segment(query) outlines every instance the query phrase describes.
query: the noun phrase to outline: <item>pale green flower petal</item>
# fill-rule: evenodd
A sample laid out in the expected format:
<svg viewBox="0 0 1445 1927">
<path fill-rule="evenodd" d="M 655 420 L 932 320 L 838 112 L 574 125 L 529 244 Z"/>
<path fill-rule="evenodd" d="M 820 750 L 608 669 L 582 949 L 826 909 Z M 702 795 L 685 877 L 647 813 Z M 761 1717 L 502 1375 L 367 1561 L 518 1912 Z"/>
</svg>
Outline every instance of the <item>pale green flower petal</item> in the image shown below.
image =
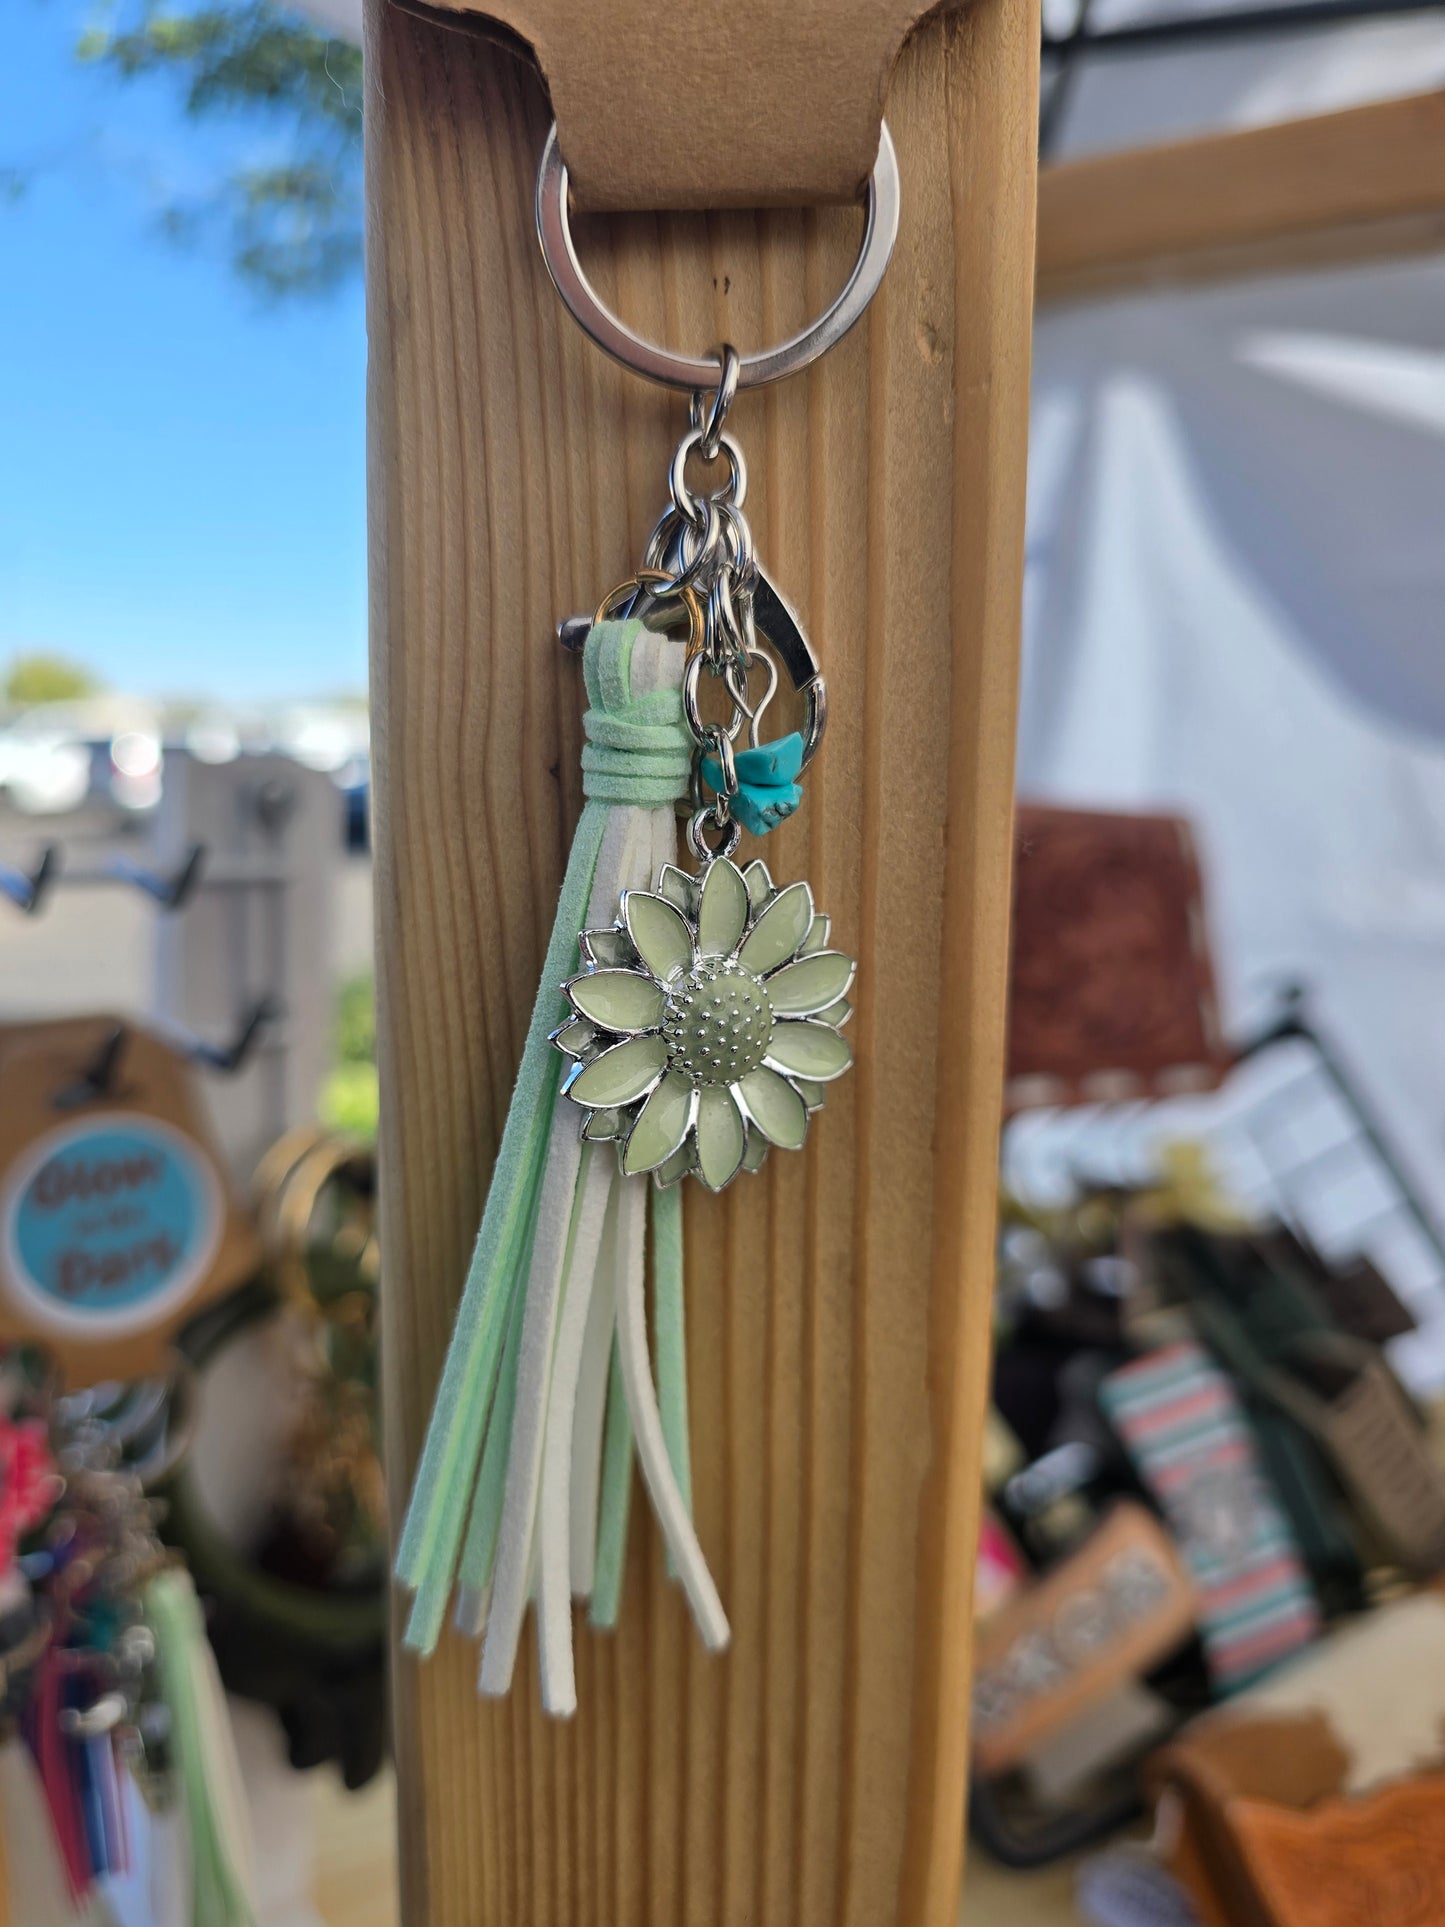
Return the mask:
<svg viewBox="0 0 1445 1927">
<path fill-rule="evenodd" d="M 821 1109 L 825 1101 L 826 1089 L 824 1085 L 796 1077 L 790 1079 L 810 1112 Z"/>
<path fill-rule="evenodd" d="M 792 957 L 811 926 L 813 915 L 811 892 L 806 882 L 797 882 L 782 890 L 768 903 L 740 951 L 738 961 L 755 975 L 763 976 Z"/>
<path fill-rule="evenodd" d="M 697 921 L 697 946 L 700 955 L 727 956 L 735 950 L 743 935 L 749 911 L 748 889 L 742 874 L 732 862 L 724 858 L 716 858 L 708 867 L 702 885 Z"/>
<path fill-rule="evenodd" d="M 685 1140 L 676 1152 L 660 1167 L 653 1173 L 654 1183 L 664 1188 L 676 1183 L 693 1168 L 692 1142 Z"/>
<path fill-rule="evenodd" d="M 670 901 L 691 920 L 695 920 L 697 907 L 698 889 L 696 879 L 673 864 L 667 864 L 662 867 L 658 882 L 658 892 Z"/>
<path fill-rule="evenodd" d="M 842 1028 L 849 1020 L 853 1013 L 853 1005 L 845 999 L 818 1013 L 820 1021 L 827 1023 L 837 1029 Z"/>
<path fill-rule="evenodd" d="M 640 891 L 627 891 L 623 898 L 624 920 L 633 943 L 644 964 L 660 982 L 664 983 L 690 969 L 694 961 L 694 948 L 689 924 L 673 904 L 663 897 Z"/>
<path fill-rule="evenodd" d="M 760 859 L 755 859 L 746 866 L 743 872 L 751 904 L 756 911 L 765 904 L 773 889 L 771 877 L 766 864 Z"/>
<path fill-rule="evenodd" d="M 831 1027 L 812 1020 L 782 1020 L 774 1027 L 765 1062 L 776 1070 L 815 1082 L 827 1082 L 843 1074 L 851 1065 L 852 1053 L 847 1041 Z"/>
<path fill-rule="evenodd" d="M 597 1034 L 594 1026 L 587 1022 L 575 1019 L 560 1026 L 549 1035 L 551 1039 L 562 1051 L 571 1056 L 582 1057 L 595 1040 Z"/>
<path fill-rule="evenodd" d="M 742 1167 L 745 1171 L 755 1174 L 761 1169 L 766 1160 L 769 1147 L 768 1141 L 761 1131 L 752 1127 L 748 1132 Z"/>
<path fill-rule="evenodd" d="M 667 1051 L 661 1036 L 654 1034 L 631 1039 L 611 1048 L 581 1070 L 580 1074 L 566 1086 L 567 1096 L 590 1109 L 613 1108 L 630 1103 L 645 1094 L 661 1074 L 666 1064 Z"/>
<path fill-rule="evenodd" d="M 663 991 L 653 979 L 641 972 L 614 969 L 597 971 L 572 980 L 566 986 L 568 996 L 575 1009 L 603 1029 L 614 1033 L 629 1034 L 656 1028 L 661 1023 L 665 1000 Z"/>
<path fill-rule="evenodd" d="M 694 1087 L 691 1078 L 672 1070 L 664 1075 L 644 1104 L 628 1138 L 623 1156 L 623 1171 L 630 1175 L 651 1171 L 666 1162 L 681 1145 L 692 1122 L 694 1103 Z"/>
<path fill-rule="evenodd" d="M 785 1078 L 768 1068 L 760 1068 L 748 1074 L 735 1087 L 751 1119 L 770 1142 L 783 1149 L 800 1149 L 806 1136 L 807 1110 L 801 1098 Z"/>
<path fill-rule="evenodd" d="M 583 1120 L 582 1137 L 589 1141 L 601 1141 L 619 1138 L 624 1134 L 628 1114 L 616 1109 L 589 1111 Z"/>
<path fill-rule="evenodd" d="M 743 1120 L 727 1086 L 711 1084 L 700 1089 L 696 1129 L 698 1166 L 702 1181 L 713 1191 L 721 1190 L 736 1173 L 743 1158 L 745 1135 Z"/>
<path fill-rule="evenodd" d="M 826 948 L 829 940 L 831 921 L 827 914 L 817 913 L 809 930 L 800 947 L 799 955 L 808 955 Z"/>
<path fill-rule="evenodd" d="M 601 928 L 583 932 L 580 939 L 581 956 L 584 963 L 603 968 L 633 966 L 637 959 L 630 939 L 625 931 L 617 928 Z"/>
<path fill-rule="evenodd" d="M 780 1015 L 808 1016 L 816 1014 L 846 996 L 857 968 L 849 957 L 838 951 L 821 951 L 782 967 L 768 979 L 766 988 L 775 1012 Z"/>
</svg>

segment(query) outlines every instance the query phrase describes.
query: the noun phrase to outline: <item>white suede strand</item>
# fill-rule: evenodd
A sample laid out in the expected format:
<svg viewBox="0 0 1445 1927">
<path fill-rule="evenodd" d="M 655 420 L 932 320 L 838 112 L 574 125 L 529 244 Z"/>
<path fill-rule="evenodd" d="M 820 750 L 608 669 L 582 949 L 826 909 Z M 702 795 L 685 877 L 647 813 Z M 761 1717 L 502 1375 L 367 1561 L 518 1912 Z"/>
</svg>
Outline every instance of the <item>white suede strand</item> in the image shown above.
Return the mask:
<svg viewBox="0 0 1445 1927">
<path fill-rule="evenodd" d="M 645 1291 L 646 1184 L 629 1181 L 622 1183 L 617 1207 L 619 1228 L 618 1335 L 625 1391 L 640 1463 L 656 1518 L 705 1645 L 712 1651 L 724 1650 L 731 1638 L 728 1622 L 671 1466 L 652 1379 Z"/>
<path fill-rule="evenodd" d="M 570 1482 L 573 1424 L 583 1347 L 598 1272 L 607 1269 L 602 1259 L 612 1215 L 611 1206 L 619 1181 L 612 1144 L 589 1146 L 571 1265 L 558 1326 L 547 1412 L 538 1509 L 537 1583 L 539 1658 L 543 1707 L 550 1714 L 569 1718 L 577 1710 L 572 1643 L 572 1590 L 570 1578 Z"/>
<path fill-rule="evenodd" d="M 610 1225 L 605 1231 L 584 1336 L 571 1433 L 570 1513 L 570 1579 L 574 1598 L 590 1600 L 595 1582 L 601 1471 L 607 1397 L 616 1318 L 615 1239 Z"/>
<path fill-rule="evenodd" d="M 528 1275 L 518 1372 L 518 1383 L 494 1576 L 478 1688 L 489 1696 L 502 1696 L 510 1689 L 521 1630 L 530 1594 L 536 1504 L 556 1323 L 571 1238 L 583 1146 L 574 1132 L 554 1131 L 548 1145 L 531 1267 Z"/>
</svg>

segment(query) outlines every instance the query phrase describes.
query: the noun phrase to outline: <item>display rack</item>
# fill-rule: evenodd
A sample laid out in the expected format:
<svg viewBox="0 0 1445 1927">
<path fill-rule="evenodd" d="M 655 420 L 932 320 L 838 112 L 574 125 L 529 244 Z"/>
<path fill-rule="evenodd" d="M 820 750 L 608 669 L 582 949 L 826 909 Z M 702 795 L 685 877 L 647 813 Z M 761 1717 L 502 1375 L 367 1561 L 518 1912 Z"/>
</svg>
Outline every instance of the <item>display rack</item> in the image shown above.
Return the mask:
<svg viewBox="0 0 1445 1927">
<path fill-rule="evenodd" d="M 93 822 L 85 834 L 44 834 L 30 863 L 0 862 L 0 913 L 41 923 L 63 898 L 127 892 L 143 899 L 153 913 L 148 997 L 133 1017 L 171 1038 L 194 1061 L 228 1080 L 213 1106 L 220 1138 L 237 1175 L 246 1178 L 263 1148 L 291 1125 L 313 1117 L 332 1046 L 336 885 L 345 856 L 345 801 L 331 777 L 278 755 L 243 755 L 223 764 L 207 764 L 179 748 L 166 751 L 162 794 L 157 807 L 97 848 Z M 112 1001 L 102 915 L 88 977 L 94 1008 L 106 1010 Z M 109 1072 L 104 1050 L 85 1074 L 92 1089 L 102 1086 Z M 125 1031 L 120 1024 L 108 1060 L 115 1063 Z"/>
</svg>

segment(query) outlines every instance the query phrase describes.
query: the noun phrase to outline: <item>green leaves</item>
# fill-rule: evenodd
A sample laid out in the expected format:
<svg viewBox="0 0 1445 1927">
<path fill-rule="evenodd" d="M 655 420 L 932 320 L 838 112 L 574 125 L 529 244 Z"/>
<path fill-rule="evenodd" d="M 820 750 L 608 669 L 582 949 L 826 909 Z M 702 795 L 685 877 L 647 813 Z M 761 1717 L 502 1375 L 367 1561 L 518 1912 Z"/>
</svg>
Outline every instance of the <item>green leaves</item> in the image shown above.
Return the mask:
<svg viewBox="0 0 1445 1927">
<path fill-rule="evenodd" d="M 361 50 L 322 34 L 264 0 L 250 0 L 247 4 L 209 6 L 185 13 L 147 6 L 131 30 L 114 32 L 94 27 L 84 34 L 76 50 L 82 60 L 109 62 L 125 79 L 166 69 L 186 78 L 186 110 L 196 117 L 233 107 L 286 107 L 310 125 L 329 122 L 359 139 L 361 103 Z"/>
<path fill-rule="evenodd" d="M 11 661 L 0 684 L 0 696 L 6 704 L 19 708 L 37 704 L 75 700 L 95 693 L 101 686 L 95 676 L 83 666 L 59 655 L 38 652 L 19 656 Z"/>
<path fill-rule="evenodd" d="M 238 273 L 254 287 L 273 297 L 321 293 L 350 278 L 360 268 L 362 245 L 361 119 L 362 73 L 360 49 L 330 38 L 263 0 L 178 11 L 142 3 L 121 28 L 90 30 L 77 45 L 80 59 L 108 65 L 123 79 L 168 72 L 181 83 L 187 112 L 197 118 L 250 119 L 279 152 L 263 166 L 249 162 L 220 177 L 208 192 L 166 210 L 162 226 L 176 240 L 193 241 L 219 230 Z"/>
</svg>

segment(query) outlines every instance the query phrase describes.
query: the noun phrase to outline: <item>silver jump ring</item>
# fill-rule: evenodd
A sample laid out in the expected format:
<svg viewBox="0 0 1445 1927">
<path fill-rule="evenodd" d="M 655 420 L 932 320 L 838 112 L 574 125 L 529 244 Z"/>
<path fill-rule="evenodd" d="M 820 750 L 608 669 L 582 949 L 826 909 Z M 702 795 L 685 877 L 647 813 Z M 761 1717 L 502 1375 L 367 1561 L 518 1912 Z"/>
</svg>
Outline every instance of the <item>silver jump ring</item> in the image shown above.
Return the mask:
<svg viewBox="0 0 1445 1927">
<path fill-rule="evenodd" d="M 741 829 L 735 818 L 720 827 L 712 807 L 704 807 L 694 813 L 689 820 L 686 833 L 690 850 L 699 861 L 706 863 L 718 857 L 731 857 L 736 850 L 741 839 Z M 709 846 L 706 840 L 706 832 L 709 825 L 722 828 L 717 846 Z"/>
<path fill-rule="evenodd" d="M 727 560 L 737 576 L 739 583 L 749 590 L 756 584 L 757 571 L 755 549 L 750 526 L 738 503 L 734 501 L 720 504 L 724 520 L 723 541 Z"/>
<path fill-rule="evenodd" d="M 687 486 L 685 472 L 688 459 L 693 452 L 703 453 L 704 430 L 692 427 L 680 440 L 675 450 L 669 474 L 670 496 L 678 511 L 697 527 L 693 506 L 701 501 Z M 726 457 L 729 473 L 727 481 L 719 488 L 710 492 L 711 502 L 741 508 L 746 499 L 748 483 L 746 459 L 740 446 L 732 436 L 724 432 L 719 435 L 719 455 Z"/>
<path fill-rule="evenodd" d="M 536 190 L 536 225 L 544 261 L 563 302 L 591 339 L 604 351 L 639 375 L 673 388 L 707 392 L 718 377 L 716 360 L 678 355 L 638 337 L 604 305 L 584 274 L 570 228 L 568 171 L 560 152 L 555 121 L 543 149 Z M 842 291 L 821 317 L 801 333 L 772 348 L 740 358 L 737 386 L 744 389 L 761 386 L 802 370 L 837 343 L 860 318 L 879 287 L 896 241 L 900 206 L 900 184 L 895 150 L 886 123 L 881 128 L 878 156 L 868 183 L 864 233 L 857 261 Z"/>
<path fill-rule="evenodd" d="M 702 430 L 700 453 L 705 461 L 710 462 L 716 459 L 725 422 L 737 391 L 741 362 L 737 352 L 731 343 L 723 343 L 719 350 L 720 372 L 715 394 L 704 423 L 706 396 L 702 390 L 694 390 L 691 401 L 690 414 L 692 428 Z"/>
<path fill-rule="evenodd" d="M 755 571 L 755 546 L 750 527 L 740 502 L 732 500 L 720 504 L 725 520 L 724 538 L 727 545 L 729 562 L 740 572 Z"/>
<path fill-rule="evenodd" d="M 738 793 L 739 784 L 732 741 L 727 732 L 720 724 L 710 725 L 708 731 L 712 752 L 718 762 L 721 779 L 718 794 L 728 801 Z"/>
<path fill-rule="evenodd" d="M 707 496 L 697 500 L 702 522 L 694 526 L 679 509 L 669 508 L 654 527 L 645 551 L 645 565 L 669 575 L 667 587 L 657 587 L 654 592 L 659 599 L 680 594 L 684 588 L 697 585 L 706 572 L 709 576 L 724 542 L 724 521 L 718 505 Z"/>
<path fill-rule="evenodd" d="M 710 731 L 713 726 L 702 718 L 700 706 L 700 681 L 705 662 L 704 656 L 700 652 L 688 656 L 685 663 L 682 690 L 684 717 L 695 743 L 706 750 L 711 740 Z M 745 719 L 745 713 L 732 698 L 732 715 L 727 725 L 723 726 L 730 740 L 736 737 Z"/>
<path fill-rule="evenodd" d="M 755 629 L 751 595 L 723 569 L 717 573 L 710 584 L 705 609 L 706 633 L 705 648 L 710 664 L 717 673 L 731 662 L 746 663 L 750 652 L 755 646 Z"/>
</svg>

